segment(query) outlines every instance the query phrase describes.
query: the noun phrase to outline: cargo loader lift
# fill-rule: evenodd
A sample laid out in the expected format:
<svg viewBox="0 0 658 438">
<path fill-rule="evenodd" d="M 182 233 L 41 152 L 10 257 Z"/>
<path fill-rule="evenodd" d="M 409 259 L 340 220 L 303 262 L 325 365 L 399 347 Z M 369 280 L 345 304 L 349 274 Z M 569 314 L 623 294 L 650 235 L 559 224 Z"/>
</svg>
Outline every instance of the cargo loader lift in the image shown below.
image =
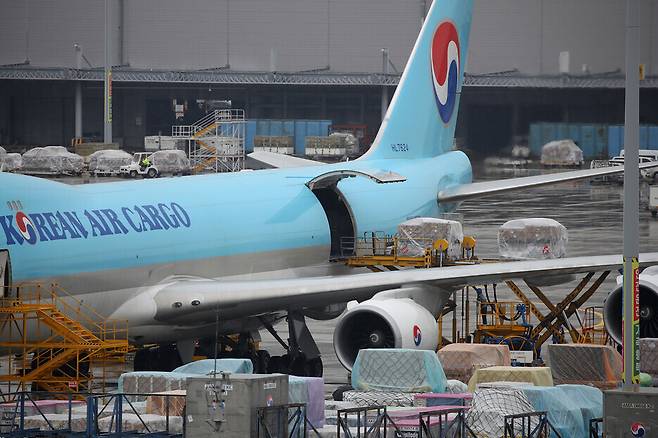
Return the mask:
<svg viewBox="0 0 658 438">
<path fill-rule="evenodd" d="M 103 390 L 111 366 L 125 362 L 125 357 L 129 350 L 127 321 L 109 321 L 55 285 L 48 287 L 37 285 L 22 285 L 21 287 L 10 289 L 0 301 L 0 349 L 10 352 L 7 373 L 0 375 L 0 397 L 21 391 L 40 390 L 58 393 L 64 396 L 69 393 L 81 393 L 92 389 L 92 383 L 101 386 L 93 389 Z M 95 377 L 91 372 L 92 368 L 99 374 Z"/>
<path fill-rule="evenodd" d="M 556 342 L 608 344 L 612 342 L 607 335 L 601 318 L 597 318 L 596 308 L 590 307 L 586 308 L 584 323 L 578 312 L 598 289 L 609 275 L 610 271 L 598 273 L 588 272 L 570 292 L 557 304 L 552 303 L 538 286 L 525 281 L 527 287 L 537 300 L 546 306 L 548 313 L 543 313 L 516 282 L 509 280 L 504 282 L 519 301 L 498 301 L 496 294 L 496 284 L 486 285 L 482 288 L 469 286 L 462 289 L 461 309 L 462 321 L 461 330 L 457 331 L 456 314 L 458 310 L 455 293 L 442 313 L 438 316 L 440 348 L 450 342 L 443 335 L 442 320 L 452 313 L 452 342 L 470 342 L 471 334 L 476 342 L 507 344 L 512 351 L 532 351 L 535 359 L 540 358 L 542 345 L 551 338 Z M 357 238 L 341 238 L 341 256 L 336 260 L 352 267 L 365 267 L 374 272 L 390 271 L 408 268 L 432 268 L 473 264 L 496 263 L 502 260 L 480 258 L 475 256 L 476 239 L 470 236 L 464 236 L 461 251 L 461 257 L 456 259 L 448 257 L 448 242 L 444 239 L 433 241 L 414 238 L 415 251 L 411 254 L 404 239 L 372 231 Z M 470 321 L 470 292 L 471 288 L 477 292 L 476 329 L 471 332 Z M 577 318 L 578 328 L 571 322 L 572 317 Z M 493 289 L 493 299 L 489 298 L 488 288 Z M 418 247 L 423 247 L 425 251 L 418 251 Z M 536 324 L 531 323 L 534 316 Z"/>
</svg>

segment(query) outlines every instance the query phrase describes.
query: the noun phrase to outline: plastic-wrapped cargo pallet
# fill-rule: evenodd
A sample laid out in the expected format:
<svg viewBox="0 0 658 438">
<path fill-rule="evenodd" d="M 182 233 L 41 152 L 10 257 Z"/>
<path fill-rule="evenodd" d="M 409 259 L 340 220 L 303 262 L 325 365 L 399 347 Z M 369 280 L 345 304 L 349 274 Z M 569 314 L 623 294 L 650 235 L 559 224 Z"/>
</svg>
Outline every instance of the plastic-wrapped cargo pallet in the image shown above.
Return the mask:
<svg viewBox="0 0 658 438">
<path fill-rule="evenodd" d="M 649 374 L 652 378 L 654 386 L 658 387 L 658 338 L 645 338 L 639 340 L 640 348 L 640 370 L 645 373 Z"/>
<path fill-rule="evenodd" d="M 63 146 L 47 146 L 45 147 L 39 147 L 31 149 L 24 153 L 22 159 L 22 170 L 27 173 L 44 173 L 61 175 L 62 174 L 77 174 L 81 173 L 84 167 L 84 161 L 81 156 L 68 152 Z"/>
<path fill-rule="evenodd" d="M 489 388 L 476 391 L 474 394 L 471 406 L 466 418 L 466 423 L 479 438 L 498 438 L 504 436 L 504 417 L 508 415 L 520 414 L 535 411 L 527 397 L 521 389 L 505 388 Z M 535 428 L 538 424 L 538 420 L 534 418 L 530 420 L 531 430 Z"/>
<path fill-rule="evenodd" d="M 132 156 L 126 152 L 121 150 L 101 150 L 93 153 L 89 156 L 88 167 L 90 172 L 105 174 L 118 173 L 120 167 L 124 165 L 130 165 L 132 158 Z"/>
<path fill-rule="evenodd" d="M 399 349 L 364 349 L 359 351 L 353 367 L 351 381 L 353 388 L 362 391 L 388 391 L 416 393 L 421 392 L 444 392 L 446 385 L 446 376 L 438 359 L 433 351 L 427 350 Z"/>
<path fill-rule="evenodd" d="M 325 421 L 325 417 L 324 412 L 325 408 L 324 397 L 324 382 L 322 378 L 312 377 L 301 377 L 289 375 L 288 392 L 289 403 L 302 403 L 306 404 L 306 413 L 308 421 L 316 428 L 320 428 L 324 427 Z"/>
<path fill-rule="evenodd" d="M 529 382 L 536 386 L 553 386 L 553 381 L 550 368 L 546 367 L 523 367 L 501 366 L 492 367 L 477 369 L 468 383 L 468 387 L 471 392 L 475 391 L 480 383 L 497 382 Z"/>
<path fill-rule="evenodd" d="M 154 152 L 149 158 L 151 162 L 158 170 L 161 174 L 178 173 L 189 173 L 191 169 L 190 163 L 184 151 L 178 150 L 163 150 Z"/>
<path fill-rule="evenodd" d="M 398 241 L 398 254 L 406 256 L 419 257 L 425 255 L 425 250 L 432 247 L 433 243 L 437 240 L 443 239 L 448 242 L 447 256 L 452 259 L 460 258 L 461 254 L 461 245 L 464 237 L 461 223 L 456 221 L 432 218 L 415 218 L 406 221 L 398 225 L 397 231 Z"/>
<path fill-rule="evenodd" d="M 20 170 L 22 166 L 22 158 L 20 154 L 16 153 L 8 153 L 0 156 L 0 171 L 9 172 Z"/>
<path fill-rule="evenodd" d="M 499 255 L 504 258 L 515 259 L 552 259 L 565 257 L 568 240 L 568 233 L 566 227 L 553 219 L 543 218 L 527 218 L 508 221 L 499 228 L 498 235 Z"/>
<path fill-rule="evenodd" d="M 583 385 L 566 385 L 569 389 L 562 386 L 552 387 L 523 387 L 522 391 L 531 403 L 535 411 L 547 411 L 547 419 L 562 437 L 585 437 L 589 435 L 589 421 L 593 418 L 600 418 L 603 413 L 603 398 L 601 390 Z M 597 403 L 599 407 L 591 407 Z M 581 404 L 587 408 L 582 409 Z"/>
<path fill-rule="evenodd" d="M 542 147 L 541 158 L 541 164 L 548 166 L 581 166 L 584 162 L 584 158 L 583 151 L 577 146 L 573 140 L 569 139 L 559 140 L 548 142 Z"/>
<path fill-rule="evenodd" d="M 129 394 L 145 394 L 158 393 L 175 390 L 186 389 L 186 381 L 188 377 L 198 377 L 199 374 L 166 372 L 131 372 L 122 374 L 118 380 L 118 392 Z M 132 401 L 136 399 L 136 396 L 131 396 Z"/>
<path fill-rule="evenodd" d="M 178 373 L 204 375 L 212 375 L 216 369 L 217 373 L 224 372 L 247 374 L 253 374 L 253 364 L 250 359 L 230 358 L 224 358 L 222 359 L 207 359 L 191 362 L 175 369 L 171 372 Z"/>
<path fill-rule="evenodd" d="M 455 343 L 443 347 L 437 354 L 447 378 L 454 379 L 464 382 L 468 382 L 476 369 L 494 366 L 507 366 L 511 364 L 509 347 L 505 345 L 473 344 L 463 344 Z"/>
<path fill-rule="evenodd" d="M 365 349 L 360 351 L 352 369 L 352 377 L 351 381 L 354 391 L 346 391 L 343 395 L 343 399 L 359 406 L 385 405 L 390 406 L 413 406 L 414 393 L 437 392 L 445 392 L 446 386 L 446 377 L 434 351 L 424 350 L 398 349 Z"/>
<path fill-rule="evenodd" d="M 7 153 L 5 149 L 0 146 L 0 172 L 11 172 L 20 169 L 22 161 L 20 154 L 14 153 Z"/>
<path fill-rule="evenodd" d="M 622 356 L 610 346 L 606 345 L 576 344 L 549 344 L 547 347 L 546 364 L 551 368 L 554 384 L 573 384 L 580 383 L 590 385 L 602 389 L 612 389 L 619 386 L 622 372 Z"/>
</svg>

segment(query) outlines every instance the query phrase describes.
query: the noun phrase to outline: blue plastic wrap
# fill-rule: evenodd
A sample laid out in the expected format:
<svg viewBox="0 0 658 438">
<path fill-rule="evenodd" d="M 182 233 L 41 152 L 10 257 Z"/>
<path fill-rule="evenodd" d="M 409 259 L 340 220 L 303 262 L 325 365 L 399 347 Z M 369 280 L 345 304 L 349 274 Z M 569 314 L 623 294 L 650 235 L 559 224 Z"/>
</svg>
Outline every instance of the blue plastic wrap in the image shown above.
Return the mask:
<svg viewBox="0 0 658 438">
<path fill-rule="evenodd" d="M 215 360 L 217 363 L 216 368 L 217 372 L 224 372 L 248 374 L 253 374 L 253 365 L 250 359 L 241 359 L 228 358 L 224 359 L 207 359 L 191 362 L 185 365 L 183 365 L 173 370 L 174 373 L 185 373 L 203 375 L 207 375 L 212 374 L 215 369 Z"/>
<path fill-rule="evenodd" d="M 324 382 L 322 378 L 312 377 L 300 377 L 290 375 L 288 389 L 290 403 L 306 403 L 306 414 L 308 419 L 314 427 L 319 428 L 323 427 L 325 422 L 324 413 Z"/>
<path fill-rule="evenodd" d="M 353 367 L 351 382 L 354 389 L 361 391 L 427 392 L 445 392 L 447 380 L 443 369 L 434 351 L 426 350 L 398 349 L 364 349 L 359 352 Z"/>
<path fill-rule="evenodd" d="M 594 418 L 599 418 L 603 417 L 603 394 L 600 389 L 586 385 L 564 384 L 566 385 L 558 385 L 557 388 L 561 388 L 565 395 L 565 397 L 569 399 L 579 407 L 581 411 L 583 420 L 583 426 L 585 430 L 589 430 L 589 421 Z"/>
<path fill-rule="evenodd" d="M 556 430 L 564 437 L 583 437 L 588 436 L 590 419 L 602 417 L 602 393 L 599 389 L 583 385 L 560 385 L 555 387 L 526 387 L 522 389 L 536 411 L 547 411 L 548 419 Z"/>
</svg>

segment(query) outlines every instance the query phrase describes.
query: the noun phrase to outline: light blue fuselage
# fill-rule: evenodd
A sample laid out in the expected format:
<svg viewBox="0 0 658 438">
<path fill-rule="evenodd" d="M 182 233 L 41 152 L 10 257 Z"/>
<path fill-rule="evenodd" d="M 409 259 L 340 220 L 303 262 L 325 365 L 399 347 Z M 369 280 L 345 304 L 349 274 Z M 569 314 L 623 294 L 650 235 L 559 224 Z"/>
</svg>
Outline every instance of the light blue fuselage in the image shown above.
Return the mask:
<svg viewBox="0 0 658 438">
<path fill-rule="evenodd" d="M 47 180 L 9 174 L 0 174 L 3 197 L 0 212 L 3 221 L 0 242 L 10 253 L 14 282 L 59 280 L 65 277 L 138 268 L 146 271 L 152 266 L 167 264 L 169 275 L 189 273 L 175 269 L 178 263 L 230 256 L 247 255 L 256 263 L 261 253 L 271 254 L 306 248 L 317 248 L 328 259 L 331 239 L 327 216 L 316 196 L 305 184 L 309 179 L 335 168 L 345 169 L 374 168 L 396 171 L 408 179 L 402 183 L 378 184 L 364 178 L 351 178 L 340 182 L 339 187 L 352 213 L 357 235 L 370 231 L 394 232 L 399 223 L 411 217 L 436 216 L 445 210 L 436 201 L 438 191 L 452 185 L 471 182 L 471 166 L 462 152 L 450 152 L 434 158 L 410 160 L 371 160 L 303 168 L 260 171 L 71 186 Z M 15 210 L 9 208 L 13 201 L 30 219 L 35 228 L 20 242 Z M 205 273 L 204 277 L 216 277 L 222 274 L 221 265 Z M 243 265 L 243 273 L 254 272 L 257 263 Z M 39 236 L 34 244 L 28 242 L 35 233 Z M 162 278 L 149 278 L 149 283 L 156 283 Z M 97 286 L 89 284 L 91 290 L 100 290 Z M 101 289 L 112 290 L 109 283 Z M 73 290 L 76 295 L 86 290 Z"/>
</svg>

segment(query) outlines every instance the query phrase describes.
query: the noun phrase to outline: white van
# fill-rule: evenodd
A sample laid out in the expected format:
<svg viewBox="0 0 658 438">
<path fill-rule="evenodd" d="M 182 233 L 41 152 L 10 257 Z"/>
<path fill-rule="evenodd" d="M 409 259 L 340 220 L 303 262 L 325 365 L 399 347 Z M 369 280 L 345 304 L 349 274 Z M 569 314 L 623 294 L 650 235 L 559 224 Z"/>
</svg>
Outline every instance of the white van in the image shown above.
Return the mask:
<svg viewBox="0 0 658 438">
<path fill-rule="evenodd" d="M 658 161 L 658 150 L 643 149 L 639 149 L 639 157 L 643 157 L 647 158 L 652 161 Z M 622 149 L 620 153 L 620 157 L 624 158 L 624 150 Z"/>
</svg>

